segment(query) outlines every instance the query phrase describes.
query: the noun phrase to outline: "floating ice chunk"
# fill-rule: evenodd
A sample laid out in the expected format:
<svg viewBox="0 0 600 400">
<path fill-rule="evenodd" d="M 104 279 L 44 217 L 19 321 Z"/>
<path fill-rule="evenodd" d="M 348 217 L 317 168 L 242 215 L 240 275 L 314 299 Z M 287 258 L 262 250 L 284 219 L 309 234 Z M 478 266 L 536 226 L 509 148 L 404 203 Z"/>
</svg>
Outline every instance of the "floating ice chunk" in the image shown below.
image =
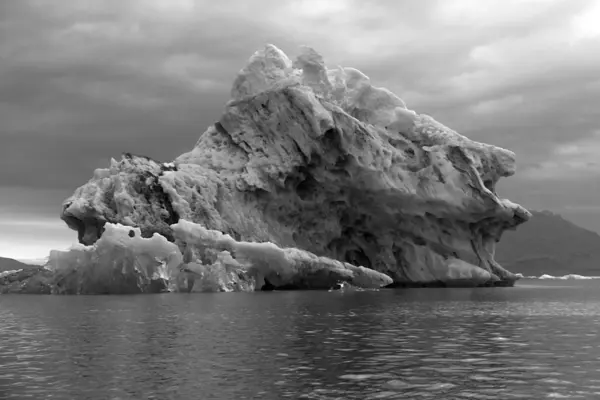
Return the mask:
<svg viewBox="0 0 600 400">
<path fill-rule="evenodd" d="M 581 280 L 600 279 L 600 276 L 584 276 L 576 274 L 569 274 L 562 276 L 554 276 L 546 274 L 542 274 L 538 279 L 545 280 Z"/>
<path fill-rule="evenodd" d="M 62 219 L 81 235 L 82 244 L 93 244 L 98 238 L 100 223 L 108 220 L 141 227 L 144 232 L 170 232 L 169 224 L 181 218 L 215 229 L 230 229 L 247 238 L 269 234 L 268 239 L 276 244 L 244 244 L 219 234 L 219 250 L 200 257 L 207 277 L 221 268 L 215 265 L 217 252 L 229 251 L 236 260 L 250 264 L 239 271 L 251 271 L 270 283 L 306 287 L 320 286 L 336 279 L 368 282 L 377 277 L 373 271 L 332 260 L 338 258 L 357 259 L 391 275 L 396 282 L 433 283 L 446 282 L 456 276 L 460 285 L 486 274 L 473 266 L 449 266 L 448 253 L 467 261 L 474 260 L 503 285 L 512 285 L 517 278 L 494 261 L 494 247 L 502 232 L 528 220 L 531 214 L 518 205 L 499 198 L 493 190 L 499 179 L 516 173 L 514 152 L 470 140 L 428 116 L 408 110 L 404 101 L 389 90 L 373 86 L 368 76 L 350 67 L 327 69 L 320 54 L 305 48 L 294 64 L 275 46 L 269 45 L 254 54 L 233 83 L 231 97 L 221 117 L 203 133 L 192 150 L 178 157 L 172 170 L 146 157 L 125 155 L 121 161 L 111 160 L 108 179 L 105 171 L 98 173 L 63 203 Z M 307 252 L 277 247 L 277 243 L 303 246 Z M 224 267 L 229 277 L 235 267 Z"/>
<path fill-rule="evenodd" d="M 9 270 L 1 272 L 0 273 L 0 279 L 11 275 L 16 274 L 22 271 L 22 269 L 17 269 L 19 270 Z"/>
<path fill-rule="evenodd" d="M 46 267 L 54 273 L 53 292 L 75 294 L 114 294 L 158 292 L 180 289 L 174 286 L 183 260 L 178 247 L 159 234 L 155 234 L 149 239 L 142 238 L 140 229 L 117 224 L 106 223 L 104 232 L 98 241 L 92 246 L 77 245 L 66 251 L 52 250 Z"/>
</svg>

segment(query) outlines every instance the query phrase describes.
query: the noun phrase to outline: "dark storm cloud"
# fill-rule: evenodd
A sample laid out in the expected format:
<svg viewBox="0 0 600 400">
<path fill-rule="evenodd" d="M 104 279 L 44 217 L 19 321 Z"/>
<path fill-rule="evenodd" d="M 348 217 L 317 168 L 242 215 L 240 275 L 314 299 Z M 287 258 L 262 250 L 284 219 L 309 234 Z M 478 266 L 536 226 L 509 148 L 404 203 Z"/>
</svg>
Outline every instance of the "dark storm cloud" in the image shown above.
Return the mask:
<svg viewBox="0 0 600 400">
<path fill-rule="evenodd" d="M 218 117 L 228 96 L 230 82 L 254 49 L 265 44 L 268 35 L 256 20 L 233 19 L 222 9 L 200 13 L 190 21 L 185 15 L 161 18 L 160 9 L 145 17 L 135 10 L 136 2 L 129 2 L 123 7 L 96 2 L 97 7 L 81 8 L 82 2 L 60 6 L 53 2 L 22 2 L 5 3 L 3 11 L 0 78 L 0 133 L 2 140 L 0 159 L 0 185 L 17 185 L 72 188 L 86 181 L 95 167 L 106 165 L 109 157 L 128 150 L 161 159 L 170 159 L 192 146 L 205 127 Z M 183 26 L 178 16 L 188 20 Z"/>
<path fill-rule="evenodd" d="M 521 172 L 502 186 L 506 196 L 536 207 L 557 207 L 560 203 L 583 207 L 596 199 L 598 188 L 582 185 L 574 195 L 554 194 L 572 183 L 574 177 L 585 182 L 600 175 L 595 148 L 599 153 L 600 57 L 598 37 L 588 32 L 600 14 L 593 0 L 444 0 L 374 1 L 335 0 L 255 1 L 134 0 L 118 1 L 88 0 L 2 0 L 0 4 L 0 207 L 25 213 L 18 199 L 30 191 L 53 190 L 46 200 L 59 209 L 60 199 L 88 180 L 95 168 L 108 166 L 109 159 L 127 150 L 166 161 L 192 147 L 200 133 L 219 116 L 235 75 L 254 51 L 271 42 L 293 57 L 299 45 L 308 44 L 321 52 L 330 68 L 339 65 L 357 67 L 370 76 L 374 85 L 388 87 L 405 99 L 409 107 L 428 114 L 473 139 L 506 147 L 517 152 Z M 49 216 L 49 207 L 27 208 Z M 588 12 L 587 25 L 576 19 Z"/>
<path fill-rule="evenodd" d="M 422 41 L 408 34 L 407 46 L 399 46 L 397 52 L 372 66 L 365 60 L 363 69 L 370 75 L 402 95 L 410 107 L 433 115 L 453 128 L 475 139 L 511 148 L 517 152 L 522 166 L 535 164 L 546 157 L 555 145 L 589 136 L 597 124 L 596 113 L 600 92 L 597 85 L 600 54 L 591 48 L 599 44 L 597 40 L 572 44 L 568 43 L 571 18 L 593 3 L 586 1 L 568 2 L 539 2 L 539 10 L 518 17 L 518 7 L 504 19 L 499 17 L 498 21 L 484 19 L 480 26 L 473 26 L 467 17 L 465 24 L 450 23 L 427 26 L 413 33 L 424 35 Z M 480 2 L 481 7 L 495 8 L 493 2 Z"/>
<path fill-rule="evenodd" d="M 82 162 L 91 169 L 97 161 L 145 138 L 141 151 L 155 154 L 158 147 L 168 159 L 189 146 L 202 129 L 216 117 L 227 95 L 229 82 L 251 51 L 269 41 L 293 53 L 303 41 L 318 47 L 330 61 L 356 66 L 372 76 L 374 83 L 395 88 L 413 107 L 434 115 L 452 127 L 479 140 L 510 147 L 522 153 L 523 165 L 538 165 L 555 144 L 587 137 L 592 127 L 586 111 L 580 108 L 599 94 L 584 90 L 596 76 L 597 58 L 588 48 L 553 50 L 554 57 L 547 58 L 547 46 L 554 39 L 558 43 L 572 17 L 590 5 L 590 1 L 536 1 L 521 8 L 509 2 L 497 3 L 504 9 L 485 13 L 495 3 L 459 2 L 423 1 L 397 2 L 331 2 L 326 5 L 315 3 L 292 2 L 289 7 L 270 0 L 262 5 L 272 13 L 257 13 L 254 7 L 231 0 L 215 3 L 186 1 L 122 2 L 78 1 L 58 6 L 55 1 L 9 1 L 4 4 L 2 86 L 2 134 L 8 136 L 4 148 L 20 149 L 4 159 L 2 166 L 18 166 L 15 154 L 25 150 L 35 136 L 42 149 L 54 151 L 54 179 L 40 178 L 32 165 L 15 168 L 22 173 L 0 178 L 5 185 L 17 183 L 72 186 L 76 175 L 64 169 Z M 174 147 L 155 146 L 167 130 L 173 139 Z M 531 138 L 545 137 L 543 143 L 533 147 Z M 547 65 L 538 70 L 538 58 Z M 565 103 L 575 109 L 574 113 L 565 109 Z"/>
</svg>

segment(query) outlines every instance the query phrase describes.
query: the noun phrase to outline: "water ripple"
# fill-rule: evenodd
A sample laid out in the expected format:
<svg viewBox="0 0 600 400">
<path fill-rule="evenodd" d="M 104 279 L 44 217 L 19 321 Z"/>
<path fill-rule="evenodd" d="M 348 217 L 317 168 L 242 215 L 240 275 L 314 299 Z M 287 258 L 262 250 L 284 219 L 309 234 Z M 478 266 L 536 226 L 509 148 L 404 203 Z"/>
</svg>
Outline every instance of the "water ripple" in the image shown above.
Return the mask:
<svg viewBox="0 0 600 400">
<path fill-rule="evenodd" d="M 296 292 L 213 295 L 100 296 L 62 297 L 0 296 L 0 399 L 159 399 L 192 398 L 215 399 L 406 399 L 537 399 L 550 398 L 585 399 L 600 398 L 600 348 L 597 343 L 600 318 L 600 281 L 555 285 L 493 289 L 409 290 L 345 293 Z"/>
</svg>

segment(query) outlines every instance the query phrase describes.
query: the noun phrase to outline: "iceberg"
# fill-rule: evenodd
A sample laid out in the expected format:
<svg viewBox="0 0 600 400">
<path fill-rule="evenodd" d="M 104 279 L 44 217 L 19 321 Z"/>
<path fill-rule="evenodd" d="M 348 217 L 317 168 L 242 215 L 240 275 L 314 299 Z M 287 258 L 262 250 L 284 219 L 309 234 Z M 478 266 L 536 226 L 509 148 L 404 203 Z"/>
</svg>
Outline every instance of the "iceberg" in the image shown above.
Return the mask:
<svg viewBox="0 0 600 400">
<path fill-rule="evenodd" d="M 390 286 L 473 286 L 512 285 L 519 277 L 495 262 L 494 249 L 503 232 L 527 221 L 532 215 L 521 206 L 499 197 L 495 190 L 498 179 L 515 174 L 515 154 L 509 150 L 473 141 L 428 116 L 409 109 L 404 101 L 389 90 L 374 86 L 368 76 L 351 67 L 328 68 L 320 54 L 305 46 L 294 61 L 272 44 L 253 54 L 234 80 L 230 98 L 221 117 L 201 134 L 193 149 L 166 163 L 127 153 L 119 160 L 111 159 L 109 167 L 96 169 L 91 179 L 64 201 L 60 217 L 76 232 L 82 247 L 51 254 L 48 268 L 62 279 L 60 293 L 107 292 L 141 292 L 165 290 L 224 291 L 293 288 L 327 288 L 336 280 L 367 287 Z M 134 239 L 124 234 L 128 229 L 135 231 Z M 184 261 L 177 268 L 178 250 Z"/>
<path fill-rule="evenodd" d="M 17 274 L 22 271 L 23 271 L 23 269 L 20 269 L 16 270 L 9 270 L 0 272 L 0 279 Z"/>
</svg>

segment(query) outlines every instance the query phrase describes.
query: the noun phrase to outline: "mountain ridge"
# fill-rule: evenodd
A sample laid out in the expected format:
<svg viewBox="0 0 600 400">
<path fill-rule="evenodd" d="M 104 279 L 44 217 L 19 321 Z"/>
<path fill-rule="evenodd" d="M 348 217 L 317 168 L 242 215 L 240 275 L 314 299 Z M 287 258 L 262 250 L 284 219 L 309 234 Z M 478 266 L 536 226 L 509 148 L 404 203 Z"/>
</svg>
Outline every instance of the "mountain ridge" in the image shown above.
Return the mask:
<svg viewBox="0 0 600 400">
<path fill-rule="evenodd" d="M 15 259 L 0 256 L 0 272 L 15 270 L 30 268 L 39 268 L 39 266 L 34 265 L 25 263 Z"/>
<path fill-rule="evenodd" d="M 530 220 L 513 231 L 506 231 L 497 246 L 495 255 L 498 262 L 511 271 L 523 274 L 527 276 L 547 274 L 556 276 L 574 273 L 589 276 L 600 275 L 600 233 L 581 227 L 557 213 L 547 210 L 531 210 L 532 216 Z"/>
</svg>

